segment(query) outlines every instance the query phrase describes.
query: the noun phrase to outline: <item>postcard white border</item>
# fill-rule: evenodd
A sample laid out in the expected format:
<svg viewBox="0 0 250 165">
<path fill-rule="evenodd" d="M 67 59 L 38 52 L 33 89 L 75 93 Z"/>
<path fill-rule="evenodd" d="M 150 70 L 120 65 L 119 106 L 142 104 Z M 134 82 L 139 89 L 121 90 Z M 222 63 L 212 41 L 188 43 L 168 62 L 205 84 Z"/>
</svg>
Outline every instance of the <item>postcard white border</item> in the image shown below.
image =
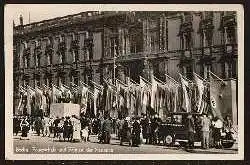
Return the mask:
<svg viewBox="0 0 250 165">
<path fill-rule="evenodd" d="M 16 8 L 30 8 L 34 7 L 39 8 L 43 8 L 47 6 L 53 6 L 58 9 L 58 7 L 62 10 L 65 8 L 73 7 L 80 4 L 9 4 L 5 5 L 4 18 L 4 34 L 5 52 L 4 56 L 5 62 L 5 126 L 6 124 L 5 133 L 5 159 L 8 160 L 243 160 L 244 158 L 244 10 L 242 5 L 238 4 L 161 4 L 82 4 L 82 9 L 90 11 L 94 10 L 97 11 L 160 11 L 205 11 L 237 11 L 238 39 L 238 126 L 239 124 L 238 133 L 239 138 L 238 147 L 238 154 L 15 154 L 13 148 L 13 125 L 12 121 L 13 109 L 13 40 L 13 19 L 16 15 L 13 14 Z"/>
</svg>

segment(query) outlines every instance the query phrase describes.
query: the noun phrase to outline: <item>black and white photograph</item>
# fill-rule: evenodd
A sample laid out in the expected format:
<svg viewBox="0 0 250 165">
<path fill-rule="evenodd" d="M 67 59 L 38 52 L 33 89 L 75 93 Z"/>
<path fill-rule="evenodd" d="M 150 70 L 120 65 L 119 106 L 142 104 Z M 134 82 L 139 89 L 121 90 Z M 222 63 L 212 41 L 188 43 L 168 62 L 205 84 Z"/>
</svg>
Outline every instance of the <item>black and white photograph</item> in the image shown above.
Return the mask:
<svg viewBox="0 0 250 165">
<path fill-rule="evenodd" d="M 123 159 L 237 159 L 244 159 L 244 83 L 243 25 L 244 18 L 243 7 L 239 5 L 136 5 L 80 5 L 26 4 L 28 5 L 7 5 L 4 10 L 8 18 L 5 22 L 5 64 L 6 68 L 5 77 L 6 88 L 5 92 L 6 104 L 5 116 L 6 150 L 6 159 Z"/>
</svg>

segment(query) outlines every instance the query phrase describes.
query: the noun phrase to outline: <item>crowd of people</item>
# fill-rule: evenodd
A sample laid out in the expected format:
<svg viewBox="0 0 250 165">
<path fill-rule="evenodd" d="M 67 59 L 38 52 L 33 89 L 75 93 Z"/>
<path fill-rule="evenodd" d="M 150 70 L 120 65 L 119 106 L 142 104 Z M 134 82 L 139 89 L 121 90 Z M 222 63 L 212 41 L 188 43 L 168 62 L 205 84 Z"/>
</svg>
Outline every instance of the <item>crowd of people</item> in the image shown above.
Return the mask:
<svg viewBox="0 0 250 165">
<path fill-rule="evenodd" d="M 13 120 L 13 129 L 14 135 L 18 136 L 19 132 L 21 132 L 20 139 L 30 139 L 30 132 L 33 131 L 39 136 L 45 136 L 53 138 L 53 141 L 62 141 L 73 142 L 90 141 L 90 135 L 97 135 L 99 143 L 109 144 L 112 138 L 115 138 L 120 141 L 120 145 L 138 146 L 142 144 L 151 144 L 155 145 L 160 143 L 162 139 L 161 134 L 161 128 L 163 121 L 156 115 L 150 117 L 144 114 L 142 117 L 124 117 L 120 116 L 117 118 L 112 118 L 107 114 L 102 116 L 98 114 L 95 118 L 91 118 L 83 114 L 78 117 L 74 115 L 70 116 L 51 118 L 53 117 L 37 117 L 19 116 L 15 116 Z M 183 124 L 186 128 L 188 142 L 187 147 L 192 148 L 194 147 L 195 137 L 198 135 L 202 143 L 201 147 L 205 149 L 219 145 L 222 129 L 230 131 L 232 124 L 231 120 L 228 116 L 223 122 L 218 118 L 213 118 L 213 119 L 205 114 L 201 116 L 193 116 L 192 114 L 188 114 L 185 118 Z"/>
</svg>

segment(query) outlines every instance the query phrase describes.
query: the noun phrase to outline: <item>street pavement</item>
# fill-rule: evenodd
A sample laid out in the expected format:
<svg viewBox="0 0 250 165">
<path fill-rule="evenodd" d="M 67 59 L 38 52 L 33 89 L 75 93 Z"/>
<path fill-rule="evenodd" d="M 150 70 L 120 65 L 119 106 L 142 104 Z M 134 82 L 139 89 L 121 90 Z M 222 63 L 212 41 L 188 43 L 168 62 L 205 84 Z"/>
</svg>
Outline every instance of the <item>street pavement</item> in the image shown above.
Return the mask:
<svg viewBox="0 0 250 165">
<path fill-rule="evenodd" d="M 121 147 L 119 140 L 113 137 L 111 140 L 111 144 L 102 144 L 98 143 L 98 139 L 96 135 L 91 135 L 89 141 L 90 142 L 60 142 L 56 140 L 51 137 L 46 137 L 38 136 L 32 132 L 29 140 L 20 140 L 20 136 L 14 136 L 14 152 L 17 154 L 23 154 L 27 153 L 38 154 L 79 154 L 134 154 L 196 154 L 194 153 L 203 154 L 237 154 L 237 145 L 229 149 L 213 149 L 215 148 L 204 150 L 199 148 L 198 143 L 196 144 L 196 148 L 191 150 L 187 150 L 181 147 L 177 146 L 172 147 L 160 145 L 154 145 L 144 144 L 137 147 L 132 147 L 127 144 L 129 143 L 125 143 Z"/>
</svg>

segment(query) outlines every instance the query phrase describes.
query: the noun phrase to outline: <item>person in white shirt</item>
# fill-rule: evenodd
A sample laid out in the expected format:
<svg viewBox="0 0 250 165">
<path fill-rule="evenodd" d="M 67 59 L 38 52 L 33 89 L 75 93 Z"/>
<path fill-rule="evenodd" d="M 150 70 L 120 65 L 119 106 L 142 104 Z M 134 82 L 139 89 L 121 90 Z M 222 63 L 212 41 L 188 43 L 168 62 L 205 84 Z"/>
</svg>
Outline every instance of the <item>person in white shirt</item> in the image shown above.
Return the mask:
<svg viewBox="0 0 250 165">
<path fill-rule="evenodd" d="M 215 145 L 218 147 L 220 147 L 221 143 L 220 145 L 221 131 L 223 127 L 223 123 L 222 120 L 217 117 L 216 116 L 212 122 L 213 128 L 214 128 L 213 130 L 213 134 Z"/>
</svg>

